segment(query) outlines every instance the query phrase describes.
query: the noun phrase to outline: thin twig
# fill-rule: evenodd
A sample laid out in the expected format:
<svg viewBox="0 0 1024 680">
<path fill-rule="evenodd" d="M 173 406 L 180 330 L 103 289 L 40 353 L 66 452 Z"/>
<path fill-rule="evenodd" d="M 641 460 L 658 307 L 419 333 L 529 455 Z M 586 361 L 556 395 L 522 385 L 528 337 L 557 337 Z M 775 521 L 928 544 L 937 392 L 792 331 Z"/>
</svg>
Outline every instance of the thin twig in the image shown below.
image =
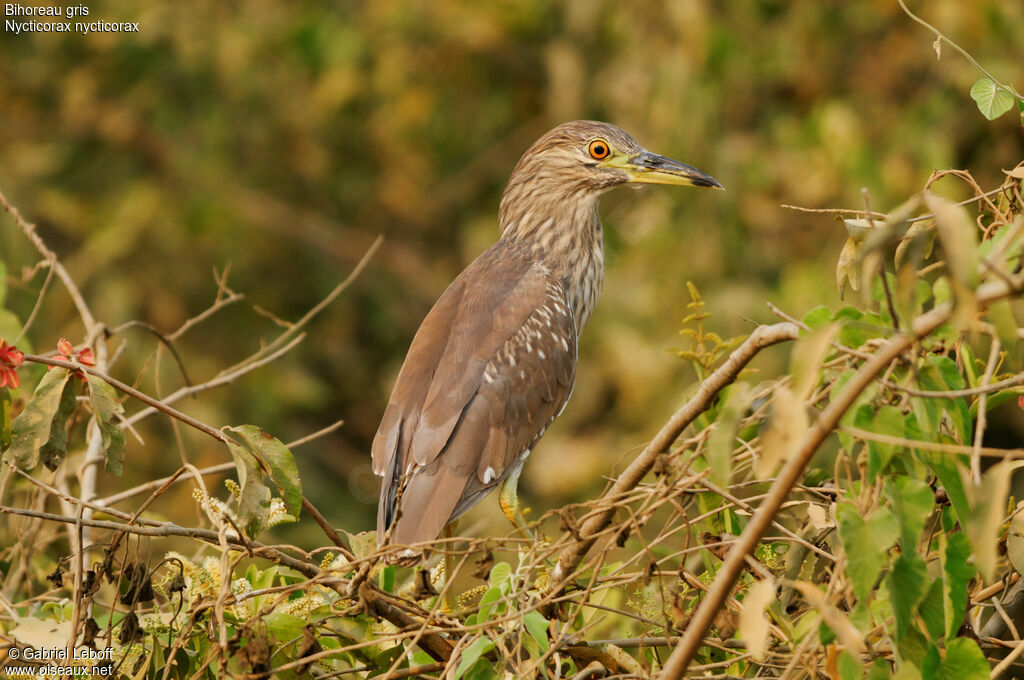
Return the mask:
<svg viewBox="0 0 1024 680">
<path fill-rule="evenodd" d="M 660 677 L 664 680 L 679 680 L 683 677 L 716 613 L 728 596 L 745 563 L 745 556 L 751 553 L 821 443 L 833 432 L 848 408 L 879 372 L 914 343 L 946 322 L 953 314 L 953 304 L 946 303 L 916 318 L 907 333 L 898 334 L 889 340 L 857 371 L 806 432 L 798 449 L 782 470 L 765 499 L 746 527 L 717 573 L 710 589 L 692 617 L 684 634 L 666 663 Z M 981 304 L 997 301 L 1024 291 L 1024 277 L 1012 286 L 1004 281 L 988 283 L 977 289 L 977 300 Z"/>
</svg>

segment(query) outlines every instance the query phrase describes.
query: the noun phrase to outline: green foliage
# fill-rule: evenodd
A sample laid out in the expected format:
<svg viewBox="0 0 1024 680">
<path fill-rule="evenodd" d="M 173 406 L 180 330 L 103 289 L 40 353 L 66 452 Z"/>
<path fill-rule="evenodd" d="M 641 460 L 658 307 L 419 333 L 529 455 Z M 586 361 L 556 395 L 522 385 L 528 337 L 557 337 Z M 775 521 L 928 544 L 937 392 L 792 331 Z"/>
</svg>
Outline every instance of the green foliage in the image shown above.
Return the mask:
<svg viewBox="0 0 1024 680">
<path fill-rule="evenodd" d="M 107 472 L 116 475 L 122 474 L 124 457 L 125 435 L 119 424 L 119 417 L 125 412 L 118 400 L 116 392 L 109 384 L 93 375 L 87 373 L 86 378 L 88 386 L 90 402 L 96 421 L 101 433 L 102 445 L 105 455 L 105 465 Z"/>
<path fill-rule="evenodd" d="M 949 73 L 950 86 L 918 87 L 929 57 L 908 51 L 893 65 L 876 40 L 882 25 L 894 45 L 910 44 L 882 5 L 733 6 L 548 3 L 382 3 L 333 8 L 293 5 L 223 18 L 221 8 L 166 6 L 142 41 L 4 41 L 0 48 L 0 94 L 12 123 L 0 129 L 0 179 L 64 258 L 102 322 L 85 333 L 94 347 L 109 343 L 111 371 L 147 394 L 165 395 L 224 435 L 236 473 L 227 503 L 210 494 L 221 482 L 196 468 L 227 460 L 221 443 L 157 416 L 142 424 L 144 409 L 95 376 L 21 366 L 21 389 L 0 388 L 0 442 L 5 458 L 73 499 L 48 500 L 47 513 L 77 497 L 118 499 L 76 529 L 89 547 L 77 553 L 50 523 L 32 515 L 0 525 L 6 596 L 0 632 L 22 644 L 65 645 L 76 611 L 129 677 L 377 677 L 434 662 L 416 643 L 436 634 L 459 654 L 436 678 L 573 677 L 596 662 L 596 674 L 654 678 L 697 607 L 779 471 L 851 385 L 858 391 L 741 573 L 695 660 L 712 674 L 765 678 L 787 664 L 830 679 L 984 678 L 991 669 L 977 641 L 993 614 L 973 603 L 981 590 L 1010 580 L 1020 531 L 1007 530 L 1011 468 L 998 466 L 982 477 L 974 442 L 988 455 L 1020 420 L 1021 385 L 991 386 L 1022 371 L 1020 296 L 981 304 L 984 287 L 1019 276 L 1023 255 L 1020 139 L 961 111 L 973 74 Z M 610 197 L 604 208 L 610 271 L 604 302 L 580 348 L 587 368 L 546 463 L 523 485 L 536 494 L 534 540 L 501 539 L 495 525 L 436 548 L 426 571 L 382 564 L 373 532 L 346 534 L 353 557 L 299 517 L 304 492 L 327 500 L 328 522 L 356 531 L 369 525 L 374 491 L 363 463 L 392 374 L 418 321 L 452 274 L 494 238 L 497 197 L 518 152 L 552 123 L 584 115 L 637 123 L 642 141 L 701 165 L 718 158 L 730 189 L 725 203 Z M 678 355 L 703 379 L 721 365 L 769 298 L 810 327 L 790 352 L 767 350 L 672 445 L 643 480 L 617 499 L 593 498 L 626 450 L 651 435 L 688 385 L 659 349 L 678 318 L 684 281 L 690 296 Z M 4 220 L 0 228 L 0 338 L 47 347 L 73 319 L 52 262 Z M 399 234 L 318 328 L 291 325 L 337 278 L 381 228 Z M 549 591 L 552 567 L 588 521 L 612 507 L 613 521 L 555 599 Z M 954 313 L 861 384 L 856 375 L 886 344 L 949 304 Z M 219 423 L 259 422 L 289 442 L 326 414 L 343 414 L 347 426 L 301 458 L 256 425 L 220 428 Z M 859 187 L 868 185 L 875 214 L 839 222 L 775 209 L 778 203 L 861 206 Z M 1024 105 L 1013 88 L 987 76 L 970 89 L 986 119 Z M 35 512 L 45 492 L 5 468 L 4 513 Z M 238 381 L 233 372 L 282 346 L 266 328 L 308 338 L 301 352 Z M 957 6 L 971 25 L 1014 33 L 992 17 L 1017 16 L 997 2 Z M 908 201 L 932 167 L 975 167 L 960 188 L 937 176 Z M 214 396 L 183 400 L 187 373 L 218 384 Z M 222 269 L 231 261 L 235 285 L 259 305 L 242 311 Z M 101 454 L 107 469 L 87 495 L 81 482 Z M 378 615 L 389 606 L 415 623 L 398 625 Z M 759 105 L 720 107 L 722 91 Z M 217 267 L 216 295 L 200 273 Z M 287 566 L 319 565 L 315 578 Z"/>
<path fill-rule="evenodd" d="M 971 88 L 970 95 L 977 103 L 979 111 L 989 120 L 993 120 L 1001 116 L 1013 108 L 1015 100 L 1015 95 L 1004 86 L 1000 86 L 988 78 L 981 78 Z"/>
<path fill-rule="evenodd" d="M 74 382 L 70 380 L 71 374 L 67 369 L 59 368 L 47 372 L 39 382 L 28 405 L 17 417 L 12 424 L 12 442 L 5 455 L 10 455 L 14 463 L 23 469 L 32 470 L 43 460 L 53 470 L 64 459 L 67 443 L 66 422 L 75 404 Z"/>
<path fill-rule="evenodd" d="M 301 509 L 302 499 L 301 485 L 294 459 L 291 453 L 280 441 L 253 425 L 225 428 L 239 435 L 243 442 L 230 439 L 226 442 L 234 460 L 240 486 L 237 494 L 238 516 L 250 536 L 256 536 L 269 525 L 295 521 Z M 265 480 L 275 485 L 283 502 L 281 510 L 274 512 L 271 491 Z"/>
<path fill-rule="evenodd" d="M 702 380 L 726 353 L 737 346 L 746 336 L 737 336 L 724 341 L 717 333 L 705 330 L 704 322 L 711 318 L 710 313 L 704 311 L 705 303 L 702 299 L 696 285 L 687 280 L 687 288 L 691 299 L 686 308 L 692 310 L 683 320 L 684 327 L 678 334 L 690 339 L 690 347 L 674 350 L 677 356 L 693 364 L 698 375 Z"/>
</svg>

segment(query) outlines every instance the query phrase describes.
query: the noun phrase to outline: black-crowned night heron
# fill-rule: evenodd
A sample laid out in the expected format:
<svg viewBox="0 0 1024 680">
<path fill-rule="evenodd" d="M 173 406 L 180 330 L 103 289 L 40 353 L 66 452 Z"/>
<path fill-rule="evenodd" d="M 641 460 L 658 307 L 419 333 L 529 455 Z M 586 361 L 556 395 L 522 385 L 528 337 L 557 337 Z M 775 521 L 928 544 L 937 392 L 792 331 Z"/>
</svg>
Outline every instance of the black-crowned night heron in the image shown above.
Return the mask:
<svg viewBox="0 0 1024 680">
<path fill-rule="evenodd" d="M 645 150 L 625 131 L 603 122 L 577 121 L 558 126 L 537 140 L 518 162 L 503 195 L 500 208 L 500 239 L 457 276 L 429 312 L 414 337 L 372 445 L 373 470 L 383 478 L 377 525 L 378 542 L 392 529 L 391 544 L 405 546 L 436 539 L 446 525 L 460 516 L 500 484 L 502 509 L 513 524 L 522 525 L 515 491 L 521 468 L 540 436 L 564 407 L 572 391 L 577 359 L 577 340 L 593 311 L 604 280 L 603 235 L 597 207 L 600 194 L 627 182 L 722 188 L 716 180 L 692 167 Z M 417 560 L 423 551 L 409 548 L 397 556 L 403 563 Z"/>
</svg>

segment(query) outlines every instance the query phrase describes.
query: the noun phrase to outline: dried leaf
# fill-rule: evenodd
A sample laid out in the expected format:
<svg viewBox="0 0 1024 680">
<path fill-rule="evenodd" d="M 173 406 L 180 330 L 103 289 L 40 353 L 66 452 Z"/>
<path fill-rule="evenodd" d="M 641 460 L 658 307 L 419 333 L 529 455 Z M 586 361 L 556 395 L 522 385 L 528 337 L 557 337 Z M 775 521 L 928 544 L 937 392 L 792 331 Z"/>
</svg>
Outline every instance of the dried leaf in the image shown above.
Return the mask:
<svg viewBox="0 0 1024 680">
<path fill-rule="evenodd" d="M 808 426 L 808 420 L 803 401 L 797 397 L 788 386 L 780 385 L 773 394 L 771 419 L 767 429 L 762 438 L 761 454 L 756 461 L 754 471 L 757 477 L 763 479 L 771 476 L 782 462 L 789 459 L 796 450 Z"/>
<path fill-rule="evenodd" d="M 118 635 L 118 642 L 122 645 L 127 645 L 142 639 L 143 635 L 143 631 L 139 623 L 139 620 L 134 611 L 129 611 L 122 620 L 120 629 Z"/>
<path fill-rule="evenodd" d="M 794 345 L 791 353 L 790 364 L 790 372 L 792 376 L 792 389 L 795 397 L 802 401 L 807 400 L 818 382 L 823 363 L 831 347 L 831 343 L 839 331 L 839 324 L 831 323 L 803 335 Z"/>
<path fill-rule="evenodd" d="M 421 568 L 416 571 L 415 585 L 412 596 L 412 600 L 419 601 L 432 597 L 436 597 L 439 593 L 434 587 L 430 580 L 430 574 L 427 569 Z"/>
<path fill-rule="evenodd" d="M 841 298 L 844 298 L 847 281 L 853 291 L 858 291 L 860 288 L 860 272 L 857 265 L 858 259 L 858 246 L 856 241 L 852 238 L 848 238 L 841 251 L 837 262 L 836 273 L 836 284 Z"/>
<path fill-rule="evenodd" d="M 834 523 L 829 520 L 826 510 L 816 503 L 808 502 L 807 507 L 808 518 L 812 526 L 819 531 L 833 527 Z"/>
<path fill-rule="evenodd" d="M 89 390 L 89 397 L 96 421 L 101 433 L 103 447 L 105 455 L 105 469 L 111 474 L 120 475 L 123 469 L 125 438 L 125 434 L 118 421 L 124 410 L 122 405 L 118 400 L 116 391 L 107 383 L 101 379 L 90 374 L 85 374 Z"/>
<path fill-rule="evenodd" d="M 808 604 L 819 612 L 823 622 L 832 630 L 845 649 L 855 653 L 862 653 L 866 651 L 866 647 L 863 635 L 842 611 L 827 603 L 824 593 L 816 585 L 803 581 L 797 581 L 793 584 Z"/>
<path fill-rule="evenodd" d="M 1010 463 L 1005 461 L 996 464 L 987 471 L 979 484 L 971 482 L 964 471 L 961 472 L 971 511 L 967 517 L 962 517 L 965 532 L 969 538 L 974 555 L 974 562 L 980 573 L 987 583 L 992 581 L 998 561 L 997 549 L 1001 524 L 1005 514 L 1010 481 L 1013 471 L 1018 468 L 1024 466 L 1022 462 Z"/>
<path fill-rule="evenodd" d="M 43 619 L 32 617 L 19 617 L 16 621 L 17 625 L 8 634 L 22 644 L 38 649 L 46 649 L 63 648 L 66 644 L 71 633 L 71 621 L 58 622 L 51 619 Z"/>
<path fill-rule="evenodd" d="M 75 405 L 73 392 L 66 398 L 64 394 L 72 392 L 69 382 L 70 374 L 66 369 L 57 368 L 45 374 L 21 414 L 12 423 L 12 443 L 8 451 L 14 462 L 19 467 L 26 470 L 34 469 L 39 463 L 42 451 L 46 446 L 50 456 L 54 455 L 58 441 L 54 442 L 54 437 L 63 441 L 66 448 L 66 434 L 63 430 L 69 412 L 61 414 L 70 404 L 71 409 Z"/>
<path fill-rule="evenodd" d="M 928 191 L 925 195 L 926 206 L 934 213 L 936 228 L 948 266 L 955 279 L 968 289 L 973 290 L 977 288 L 978 282 L 977 226 L 969 217 L 965 208 Z"/>
<path fill-rule="evenodd" d="M 776 587 L 774 581 L 765 579 L 757 582 L 749 588 L 742 602 L 738 631 L 739 638 L 746 642 L 747 650 L 758 663 L 764 659 L 769 639 L 770 622 L 766 614 L 767 607 L 775 600 Z"/>
</svg>

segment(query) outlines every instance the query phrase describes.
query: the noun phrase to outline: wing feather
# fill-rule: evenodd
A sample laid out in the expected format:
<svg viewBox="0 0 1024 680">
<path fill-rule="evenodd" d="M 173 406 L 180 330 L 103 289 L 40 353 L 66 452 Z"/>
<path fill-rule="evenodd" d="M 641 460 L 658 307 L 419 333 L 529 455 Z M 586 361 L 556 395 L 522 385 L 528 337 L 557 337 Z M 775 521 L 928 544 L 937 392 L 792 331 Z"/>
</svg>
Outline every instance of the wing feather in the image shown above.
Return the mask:
<svg viewBox="0 0 1024 680">
<path fill-rule="evenodd" d="M 397 489 L 403 485 L 402 506 L 416 511 L 400 514 L 392 536 L 393 543 L 407 544 L 434 539 L 446 523 L 468 509 L 512 472 L 568 400 L 574 377 L 576 354 L 576 329 L 561 284 L 551 280 L 545 267 L 524 250 L 499 242 L 468 267 L 440 298 L 417 332 L 373 443 L 374 470 L 385 477 L 378 517 L 378 537 L 394 518 Z"/>
</svg>

